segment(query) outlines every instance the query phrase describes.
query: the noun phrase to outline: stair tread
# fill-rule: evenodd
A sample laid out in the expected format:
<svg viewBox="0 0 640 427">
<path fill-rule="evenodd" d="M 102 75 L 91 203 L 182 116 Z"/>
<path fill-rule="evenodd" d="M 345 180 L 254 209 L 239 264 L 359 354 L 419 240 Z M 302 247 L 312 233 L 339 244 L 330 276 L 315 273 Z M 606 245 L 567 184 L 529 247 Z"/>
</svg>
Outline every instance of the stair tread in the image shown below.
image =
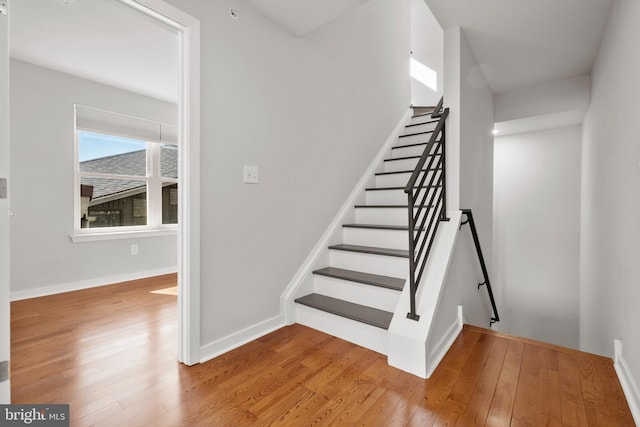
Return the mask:
<svg viewBox="0 0 640 427">
<path fill-rule="evenodd" d="M 399 186 L 395 187 L 382 187 L 370 188 L 366 188 L 366 191 L 373 191 L 392 190 L 403 190 L 406 188 L 403 186 L 401 187 Z M 425 187 L 433 188 L 435 187 L 439 187 L 442 185 L 431 185 L 429 186 L 422 186 Z M 418 189 L 418 186 L 413 187 Z"/>
<path fill-rule="evenodd" d="M 432 112 L 425 112 L 427 113 L 423 113 L 412 115 L 411 118 L 417 118 L 425 116 L 430 116 L 434 113 Z"/>
<path fill-rule="evenodd" d="M 424 122 L 405 125 L 405 128 L 417 126 L 434 123 L 436 123 L 440 120 L 436 119 L 435 119 Z M 416 117 L 420 117 L 418 116 L 414 116 L 414 118 Z"/>
<path fill-rule="evenodd" d="M 383 172 L 379 172 L 374 175 L 378 176 L 389 175 L 395 174 L 412 173 L 413 173 L 413 170 L 403 170 L 403 171 Z M 422 169 L 421 172 L 432 171 L 441 170 L 441 168 L 433 168 L 429 169 Z"/>
<path fill-rule="evenodd" d="M 391 204 L 378 204 L 376 205 L 355 205 L 355 208 L 404 208 L 408 208 L 408 205 L 404 204 L 405 205 Z"/>
<path fill-rule="evenodd" d="M 408 209 L 408 205 L 390 204 L 379 204 L 375 205 L 355 205 L 355 208 L 375 208 L 382 209 L 391 208 L 404 209 Z M 432 208 L 433 206 L 432 204 L 427 207 Z"/>
<path fill-rule="evenodd" d="M 350 228 L 365 228 L 374 229 L 393 230 L 397 230 L 404 231 L 408 230 L 408 226 L 393 225 L 375 224 L 368 224 L 354 223 L 349 224 L 343 224 L 343 227 Z"/>
<path fill-rule="evenodd" d="M 423 145 L 427 145 L 428 142 L 424 142 L 420 143 L 417 143 L 402 145 L 395 146 L 391 147 L 392 151 L 394 149 L 400 149 L 414 147 Z"/>
<path fill-rule="evenodd" d="M 429 141 L 427 141 L 425 142 L 415 143 L 411 144 L 406 144 L 398 145 L 391 147 L 392 150 L 396 149 L 413 148 L 411 147 L 421 146 L 425 146 L 427 145 Z M 441 140 L 436 140 L 435 142 L 438 144 L 442 143 L 441 142 Z"/>
<path fill-rule="evenodd" d="M 329 249 L 340 250 L 345 251 L 366 253 L 370 254 L 392 256 L 396 257 L 409 258 L 409 251 L 397 249 L 376 247 L 355 245 L 345 244 L 338 244 L 336 245 L 329 246 Z"/>
<path fill-rule="evenodd" d="M 385 162 L 390 161 L 394 161 L 410 159 L 418 159 L 422 156 L 406 156 L 408 157 L 392 158 L 388 159 L 384 159 Z"/>
<path fill-rule="evenodd" d="M 418 156 L 409 156 L 394 158 L 384 159 L 384 162 L 398 161 L 400 160 L 419 159 L 421 158 L 421 155 L 416 155 Z M 429 157 L 433 156 L 431 153 L 430 155 L 426 157 Z M 436 155 L 440 155 L 440 153 L 436 153 Z"/>
<path fill-rule="evenodd" d="M 316 274 L 339 279 L 367 284 L 374 286 L 401 291 L 405 285 L 405 280 L 399 278 L 374 274 L 351 270 L 332 267 L 327 267 L 315 271 L 312 273 Z"/>
<path fill-rule="evenodd" d="M 400 135 L 399 138 L 403 138 L 413 136 L 426 134 L 431 133 L 433 133 L 434 130 L 430 130 L 428 131 L 418 132 L 410 134 Z"/>
<path fill-rule="evenodd" d="M 319 294 L 313 293 L 294 300 L 297 303 L 333 314 L 384 329 L 388 329 L 392 319 L 393 313 L 349 302 Z"/>
</svg>

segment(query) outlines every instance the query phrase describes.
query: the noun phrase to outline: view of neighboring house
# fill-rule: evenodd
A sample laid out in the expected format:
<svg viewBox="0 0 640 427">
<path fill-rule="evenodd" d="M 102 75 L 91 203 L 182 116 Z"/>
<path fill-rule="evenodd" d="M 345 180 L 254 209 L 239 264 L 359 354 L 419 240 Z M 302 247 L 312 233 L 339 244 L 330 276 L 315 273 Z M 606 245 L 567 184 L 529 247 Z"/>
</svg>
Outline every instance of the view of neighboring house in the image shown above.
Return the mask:
<svg viewBox="0 0 640 427">
<path fill-rule="evenodd" d="M 80 172 L 116 175 L 141 176 L 139 180 L 127 179 L 113 179 L 82 176 L 81 181 L 81 228 L 90 228 L 147 225 L 147 186 L 145 178 L 146 172 L 146 150 L 139 150 L 80 162 Z M 176 224 L 178 220 L 178 188 L 176 183 L 164 183 L 162 187 L 162 224 Z M 177 178 L 177 167 L 178 153 L 176 149 L 163 148 L 161 159 L 161 173 L 163 177 Z"/>
</svg>

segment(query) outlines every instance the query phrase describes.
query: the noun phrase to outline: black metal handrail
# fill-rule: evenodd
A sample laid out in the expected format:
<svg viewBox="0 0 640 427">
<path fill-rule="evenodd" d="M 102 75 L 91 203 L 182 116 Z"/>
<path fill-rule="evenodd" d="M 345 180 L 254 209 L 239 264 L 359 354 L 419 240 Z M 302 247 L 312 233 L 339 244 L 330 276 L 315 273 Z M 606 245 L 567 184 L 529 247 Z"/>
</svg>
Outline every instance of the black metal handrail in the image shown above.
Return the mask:
<svg viewBox="0 0 640 427">
<path fill-rule="evenodd" d="M 410 311 L 406 317 L 418 321 L 420 316 L 416 313 L 416 294 L 440 221 L 448 221 L 446 214 L 446 157 L 445 146 L 446 136 L 445 125 L 449 112 L 448 108 L 442 109 L 443 103 L 442 97 L 431 116 L 439 120 L 404 190 L 408 198 L 409 259 L 410 275 Z M 430 179 L 425 186 L 426 180 L 430 175 Z"/>
<path fill-rule="evenodd" d="M 478 284 L 478 289 L 485 284 L 486 286 L 494 314 L 490 321 L 490 326 L 494 323 L 500 321 L 498 312 L 489 278 L 486 266 L 480 244 L 473 216 L 471 209 L 463 209 L 462 212 L 466 217 L 466 221 L 462 222 L 460 227 L 465 224 L 469 224 L 473 237 L 476 249 L 484 278 L 484 283 Z"/>
</svg>

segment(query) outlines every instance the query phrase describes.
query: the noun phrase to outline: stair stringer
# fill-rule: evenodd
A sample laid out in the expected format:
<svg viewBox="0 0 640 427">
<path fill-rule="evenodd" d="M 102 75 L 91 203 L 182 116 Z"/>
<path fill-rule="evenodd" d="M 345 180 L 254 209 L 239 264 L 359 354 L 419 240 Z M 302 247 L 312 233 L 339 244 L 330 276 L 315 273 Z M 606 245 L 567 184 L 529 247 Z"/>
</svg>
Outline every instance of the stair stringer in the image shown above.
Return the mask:
<svg viewBox="0 0 640 427">
<path fill-rule="evenodd" d="M 461 220 L 462 211 L 448 211 L 449 221 L 440 223 L 432 250 L 425 266 L 424 275 L 418 287 L 416 298 L 416 311 L 420 317 L 419 321 L 408 319 L 406 314 L 410 311 L 409 286 L 405 286 L 396 309 L 388 331 L 388 363 L 393 366 L 422 378 L 428 378 L 462 329 L 462 315 L 458 307 L 458 318 L 443 332 L 434 327 L 440 311 L 445 310 L 457 310 L 448 303 L 456 298 L 447 298 L 447 304 L 442 304 L 448 270 L 450 266 Z"/>
<path fill-rule="evenodd" d="M 329 264 L 329 246 L 342 242 L 342 225 L 347 222 L 355 222 L 355 205 L 359 202 L 364 200 L 365 190 L 375 179 L 375 172 L 382 170 L 384 160 L 390 152 L 392 146 L 396 145 L 398 140 L 411 116 L 411 109 L 408 109 L 401 118 L 380 149 L 344 203 L 319 240 L 280 296 L 280 313 L 285 315 L 287 326 L 296 323 L 296 308 L 295 299 L 313 292 L 314 288 L 313 271 Z"/>
</svg>

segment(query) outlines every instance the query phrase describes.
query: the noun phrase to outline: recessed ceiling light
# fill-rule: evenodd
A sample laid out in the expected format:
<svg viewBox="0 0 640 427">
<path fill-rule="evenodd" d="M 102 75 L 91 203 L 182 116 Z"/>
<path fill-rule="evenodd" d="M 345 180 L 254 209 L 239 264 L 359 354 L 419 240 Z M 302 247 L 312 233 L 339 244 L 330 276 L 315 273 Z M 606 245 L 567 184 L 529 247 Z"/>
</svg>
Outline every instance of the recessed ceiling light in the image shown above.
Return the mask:
<svg viewBox="0 0 640 427">
<path fill-rule="evenodd" d="M 499 134 L 500 131 L 499 130 L 494 128 L 492 131 L 492 134 L 495 135 Z"/>
</svg>

